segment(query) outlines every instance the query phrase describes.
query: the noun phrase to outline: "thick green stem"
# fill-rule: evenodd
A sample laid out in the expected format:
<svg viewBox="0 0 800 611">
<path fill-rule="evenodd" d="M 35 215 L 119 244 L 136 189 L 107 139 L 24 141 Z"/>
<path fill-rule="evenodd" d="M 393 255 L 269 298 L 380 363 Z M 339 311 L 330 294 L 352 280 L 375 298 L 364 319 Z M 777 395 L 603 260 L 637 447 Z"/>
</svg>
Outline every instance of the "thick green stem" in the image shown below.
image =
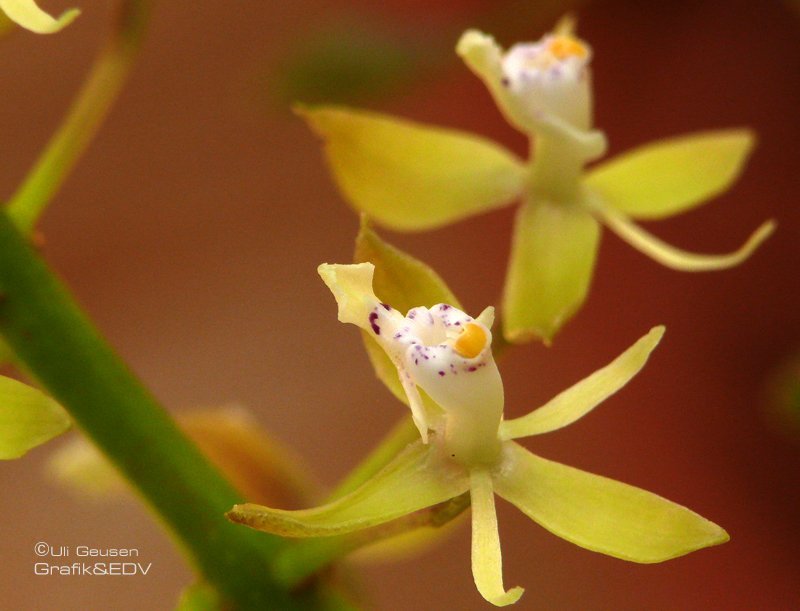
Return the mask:
<svg viewBox="0 0 800 611">
<path fill-rule="evenodd" d="M 0 213 L 0 332 L 22 362 L 70 413 L 74 420 L 141 493 L 181 543 L 201 573 L 240 609 L 273 608 L 287 609 L 320 608 L 311 591 L 302 598 L 292 597 L 270 577 L 269 565 L 281 542 L 278 538 L 244 529 L 227 521 L 223 515 L 233 504 L 244 501 L 184 436 L 164 410 L 116 356 L 37 253 L 4 213 Z"/>
<path fill-rule="evenodd" d="M 31 229 L 43 211 L 95 134 L 124 84 L 141 44 L 150 9 L 150 0 L 127 0 L 121 4 L 115 29 L 97 58 L 84 84 L 62 124 L 53 136 L 44 151 L 9 201 L 8 213 L 26 232 Z"/>
</svg>

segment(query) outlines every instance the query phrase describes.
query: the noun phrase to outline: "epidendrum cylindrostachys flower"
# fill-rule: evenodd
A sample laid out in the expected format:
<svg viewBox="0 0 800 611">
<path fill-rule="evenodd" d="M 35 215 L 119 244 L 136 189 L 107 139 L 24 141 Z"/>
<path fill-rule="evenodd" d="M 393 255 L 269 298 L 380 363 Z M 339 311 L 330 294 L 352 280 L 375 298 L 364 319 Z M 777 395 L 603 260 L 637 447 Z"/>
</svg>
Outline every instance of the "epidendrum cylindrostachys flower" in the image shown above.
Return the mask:
<svg viewBox="0 0 800 611">
<path fill-rule="evenodd" d="M 237 505 L 227 514 L 231 520 L 265 531 L 289 537 L 333 536 L 370 528 L 469 493 L 472 510 L 472 570 L 477 589 L 487 601 L 500 606 L 515 603 L 524 592 L 519 586 L 506 591 L 503 585 L 501 559 L 494 495 L 504 498 L 551 532 L 583 547 L 626 560 L 645 563 L 659 562 L 729 540 L 725 530 L 686 508 L 644 490 L 535 456 L 513 440 L 558 429 L 579 419 L 628 382 L 640 370 L 663 334 L 663 327 L 654 328 L 611 363 L 559 395 L 545 405 L 521 418 L 503 421 L 504 394 L 502 382 L 491 352 L 493 310 L 489 308 L 475 319 L 447 304 L 411 309 L 405 316 L 377 298 L 372 289 L 374 265 L 366 263 L 354 265 L 322 265 L 319 272 L 337 299 L 340 321 L 360 326 L 378 342 L 398 369 L 421 439 L 409 445 L 382 470 L 350 494 L 314 509 L 288 511 L 251 504 Z M 419 397 L 419 387 L 439 406 L 429 410 Z"/>
<path fill-rule="evenodd" d="M 73 21 L 80 13 L 80 9 L 70 9 L 66 11 L 58 18 L 54 18 L 38 7 L 34 0 L 0 0 L 0 9 L 13 21 L 22 27 L 39 34 L 47 34 L 57 32 Z"/>
<path fill-rule="evenodd" d="M 697 255 L 669 246 L 633 223 L 631 219 L 660 219 L 686 211 L 727 189 L 740 172 L 753 144 L 753 134 L 745 128 L 711 131 L 654 142 L 584 172 L 584 165 L 606 153 L 605 134 L 592 128 L 592 95 L 589 67 L 592 52 L 587 44 L 573 36 L 567 24 L 533 44 L 517 44 L 504 53 L 491 37 L 476 31 L 465 32 L 457 46 L 457 53 L 485 83 L 508 121 L 531 140 L 531 158 L 526 163 L 491 141 L 458 131 L 426 126 L 388 116 L 340 107 L 303 108 L 298 111 L 325 140 L 325 152 L 337 184 L 351 204 L 388 228 L 409 231 L 433 228 L 522 199 L 516 219 L 502 307 L 504 334 L 508 340 L 518 342 L 538 337 L 548 341 L 575 312 L 586 298 L 599 245 L 601 223 L 642 252 L 668 267 L 685 271 L 717 270 L 740 264 L 774 229 L 772 221 L 762 225 L 738 251 L 725 255 Z"/>
</svg>

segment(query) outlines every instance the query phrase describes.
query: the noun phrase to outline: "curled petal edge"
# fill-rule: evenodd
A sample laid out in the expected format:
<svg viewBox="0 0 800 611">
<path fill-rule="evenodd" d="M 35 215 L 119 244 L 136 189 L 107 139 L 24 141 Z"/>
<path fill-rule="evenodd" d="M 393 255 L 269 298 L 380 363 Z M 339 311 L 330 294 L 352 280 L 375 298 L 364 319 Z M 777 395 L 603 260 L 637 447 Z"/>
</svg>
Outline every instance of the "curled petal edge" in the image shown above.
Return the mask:
<svg viewBox="0 0 800 611">
<path fill-rule="evenodd" d="M 0 9 L 13 21 L 27 30 L 40 34 L 51 34 L 59 31 L 68 25 L 80 14 L 80 10 L 75 8 L 67 10 L 58 18 L 53 17 L 38 7 L 33 0 L 0 0 Z"/>
<path fill-rule="evenodd" d="M 506 606 L 516 603 L 525 590 L 518 586 L 505 591 L 502 576 L 502 561 L 492 479 L 491 475 L 486 471 L 479 470 L 470 473 L 470 493 L 472 509 L 472 532 L 471 557 L 473 576 L 477 589 L 486 600 L 496 606 Z"/>
<path fill-rule="evenodd" d="M 777 224 L 774 220 L 768 220 L 756 229 L 739 249 L 731 253 L 719 255 L 709 255 L 693 253 L 671 246 L 648 232 L 623 215 L 603 207 L 598 207 L 597 210 L 605 224 L 622 239 L 641 252 L 664 266 L 679 271 L 694 272 L 713 271 L 731 268 L 737 266 L 749 258 L 758 247 L 775 231 Z"/>
</svg>

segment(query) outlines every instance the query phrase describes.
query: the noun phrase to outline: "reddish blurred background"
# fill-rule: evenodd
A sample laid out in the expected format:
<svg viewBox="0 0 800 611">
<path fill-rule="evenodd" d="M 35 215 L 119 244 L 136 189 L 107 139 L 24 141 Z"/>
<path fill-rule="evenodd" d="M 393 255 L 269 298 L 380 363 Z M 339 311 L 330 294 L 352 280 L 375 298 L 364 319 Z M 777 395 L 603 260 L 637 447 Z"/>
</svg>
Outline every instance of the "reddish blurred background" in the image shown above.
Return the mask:
<svg viewBox="0 0 800 611">
<path fill-rule="evenodd" d="M 286 71 L 327 32 L 374 32 L 370 43 L 399 49 L 400 64 L 374 74 L 376 88 L 356 91 L 358 104 L 487 135 L 524 154 L 526 142 L 501 119 L 482 86 L 450 51 L 460 30 L 470 25 L 493 31 L 503 44 L 539 36 L 569 4 L 555 2 L 389 1 L 206 2 L 160 3 L 137 69 L 104 127 L 43 219 L 46 255 L 133 369 L 171 410 L 241 401 L 278 437 L 298 450 L 325 483 L 332 485 L 388 430 L 405 409 L 374 380 L 355 332 L 336 322 L 334 303 L 314 271 L 319 262 L 348 262 L 357 221 L 331 185 L 316 140 L 275 94 L 302 90 L 313 98 L 314 83 L 287 84 Z M 503 501 L 498 505 L 507 584 L 527 587 L 519 609 L 791 609 L 800 606 L 798 554 L 800 547 L 800 438 L 769 419 L 769 378 L 800 346 L 798 169 L 800 66 L 797 5 L 781 2 L 596 0 L 579 9 L 580 33 L 595 49 L 596 123 L 609 134 L 612 154 L 653 139 L 701 129 L 748 125 L 759 131 L 759 146 L 740 183 L 716 203 L 651 228 L 662 237 L 685 248 L 714 252 L 734 249 L 764 218 L 777 217 L 780 229 L 749 262 L 729 272 L 691 275 L 668 271 L 606 234 L 590 299 L 549 350 L 537 344 L 515 349 L 502 361 L 509 415 L 521 415 L 611 359 L 655 324 L 666 323 L 668 334 L 643 373 L 597 412 L 565 430 L 527 444 L 548 457 L 645 487 L 684 504 L 726 527 L 732 542 L 660 565 L 638 566 L 585 551 L 553 537 Z M 191 573 L 162 530 L 139 503 L 86 503 L 48 481 L 41 472 L 53 445 L 0 466 L 0 607 L 7 609 L 170 609 Z M 114 3 L 81 0 L 82 17 L 57 37 L 37 37 L 20 31 L 0 43 L 0 141 L 3 149 L 0 198 L 8 197 L 57 125 L 108 30 Z M 469 528 L 461 528 L 448 541 L 419 557 L 362 569 L 360 587 L 369 609 L 485 609 L 469 574 Z M 472 311 L 497 301 L 507 255 L 512 211 L 506 209 L 432 233 L 386 237 L 435 266 Z M 45 577 L 32 574 L 37 540 L 58 546 L 133 547 L 154 567 L 146 577 Z M 54 12 L 72 3 L 41 2 Z"/>
</svg>

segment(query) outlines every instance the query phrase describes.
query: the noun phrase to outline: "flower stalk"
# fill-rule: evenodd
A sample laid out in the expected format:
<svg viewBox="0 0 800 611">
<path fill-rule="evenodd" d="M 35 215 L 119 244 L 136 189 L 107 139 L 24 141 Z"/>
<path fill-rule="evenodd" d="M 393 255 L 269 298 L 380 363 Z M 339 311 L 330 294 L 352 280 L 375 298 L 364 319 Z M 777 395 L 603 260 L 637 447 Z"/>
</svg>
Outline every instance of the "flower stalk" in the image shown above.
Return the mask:
<svg viewBox="0 0 800 611">
<path fill-rule="evenodd" d="M 8 203 L 8 215 L 26 232 L 31 230 L 52 198 L 58 190 L 98 130 L 126 81 L 142 43 L 151 7 L 150 0 L 125 0 L 118 9 L 117 23 L 109 39 L 101 51 L 65 119 L 53 136 Z"/>
<path fill-rule="evenodd" d="M 225 521 L 223 513 L 241 497 L 178 429 L 168 414 L 117 357 L 67 291 L 5 213 L 0 213 L 0 333 L 24 364 L 57 401 L 66 408 L 77 424 L 125 475 L 173 533 L 196 568 L 238 608 L 248 608 L 317 609 L 320 604 L 313 589 L 301 596 L 294 596 L 271 579 L 270 563 L 281 542 L 275 537 L 249 532 Z"/>
</svg>

